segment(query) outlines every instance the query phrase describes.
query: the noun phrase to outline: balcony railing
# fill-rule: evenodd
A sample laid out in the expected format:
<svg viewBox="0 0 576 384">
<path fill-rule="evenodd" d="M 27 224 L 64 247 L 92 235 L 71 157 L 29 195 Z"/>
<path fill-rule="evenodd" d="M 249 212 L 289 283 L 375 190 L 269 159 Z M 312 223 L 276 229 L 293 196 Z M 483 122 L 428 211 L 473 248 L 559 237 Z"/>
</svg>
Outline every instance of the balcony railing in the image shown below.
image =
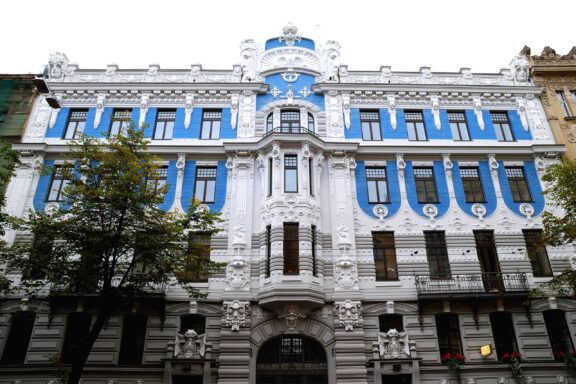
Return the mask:
<svg viewBox="0 0 576 384">
<path fill-rule="evenodd" d="M 314 136 L 318 136 L 317 135 L 313 130 L 310 130 L 306 128 L 297 126 L 297 127 L 291 126 L 293 127 L 277 127 L 271 130 L 267 131 L 264 135 L 264 137 L 274 134 L 310 134 Z"/>
<path fill-rule="evenodd" d="M 529 287 L 525 273 L 481 273 L 479 274 L 468 274 L 452 275 L 444 277 L 426 276 L 416 276 L 415 278 L 417 291 L 419 296 L 434 295 L 488 294 L 525 293 L 529 290 Z"/>
</svg>

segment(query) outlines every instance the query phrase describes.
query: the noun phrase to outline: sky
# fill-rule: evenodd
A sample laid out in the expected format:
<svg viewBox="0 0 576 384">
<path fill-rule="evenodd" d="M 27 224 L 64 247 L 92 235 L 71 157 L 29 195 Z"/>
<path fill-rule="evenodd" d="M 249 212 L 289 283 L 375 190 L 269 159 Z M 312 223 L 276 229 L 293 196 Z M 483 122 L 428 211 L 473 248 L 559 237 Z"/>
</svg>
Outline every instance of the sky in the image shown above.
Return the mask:
<svg viewBox="0 0 576 384">
<path fill-rule="evenodd" d="M 475 1 L 357 0 L 350 1 L 292 0 L 275 1 L 253 0 L 233 1 L 137 0 L 60 0 L 49 2 L 37 0 L 12 0 L 3 2 L 0 8 L 0 34 L 3 48 L 0 57 L 0 73 L 38 73 L 52 52 L 64 52 L 72 63 L 78 63 L 81 69 L 105 69 L 107 64 L 118 64 L 120 69 L 148 68 L 149 64 L 159 63 L 162 69 L 189 69 L 191 64 L 201 63 L 204 69 L 231 69 L 232 65 L 240 62 L 239 46 L 242 39 L 253 39 L 262 46 L 267 39 L 281 34 L 283 26 L 290 22 L 297 26 L 299 35 L 322 41 L 335 40 L 341 44 L 341 64 L 347 64 L 349 70 L 378 70 L 383 65 L 391 65 L 393 71 L 418 71 L 421 66 L 429 66 L 434 71 L 457 71 L 463 67 L 470 67 L 474 73 L 497 72 L 508 65 L 513 56 L 526 45 L 531 46 L 533 54 L 539 54 L 544 46 L 550 46 L 565 55 L 576 42 L 576 0 L 479 0 Z"/>
</svg>

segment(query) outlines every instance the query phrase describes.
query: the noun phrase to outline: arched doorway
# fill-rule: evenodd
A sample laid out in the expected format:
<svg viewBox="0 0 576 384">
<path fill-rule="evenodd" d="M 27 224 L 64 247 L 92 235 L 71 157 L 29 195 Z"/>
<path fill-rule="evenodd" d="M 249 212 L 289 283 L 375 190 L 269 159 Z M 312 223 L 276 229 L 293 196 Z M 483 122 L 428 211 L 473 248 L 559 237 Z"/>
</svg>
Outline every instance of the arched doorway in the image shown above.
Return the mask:
<svg viewBox="0 0 576 384">
<path fill-rule="evenodd" d="M 328 384 L 328 376 L 326 352 L 321 344 L 315 340 L 306 336 L 294 335 L 286 335 L 271 339 L 262 345 L 258 354 L 256 366 L 256 384 Z"/>
</svg>

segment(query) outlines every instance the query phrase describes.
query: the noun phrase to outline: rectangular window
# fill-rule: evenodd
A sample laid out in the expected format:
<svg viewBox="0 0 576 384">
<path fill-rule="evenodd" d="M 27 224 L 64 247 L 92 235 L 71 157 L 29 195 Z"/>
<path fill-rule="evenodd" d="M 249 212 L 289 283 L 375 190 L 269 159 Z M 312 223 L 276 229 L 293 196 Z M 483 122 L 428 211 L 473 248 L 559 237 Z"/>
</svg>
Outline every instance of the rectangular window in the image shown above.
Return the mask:
<svg viewBox="0 0 576 384">
<path fill-rule="evenodd" d="M 192 282 L 204 282 L 208 281 L 209 275 L 209 268 L 211 248 L 211 234 L 206 232 L 190 232 L 188 236 L 188 250 L 185 276 L 185 280 Z"/>
<path fill-rule="evenodd" d="M 571 117 L 572 115 L 568 102 L 563 91 L 556 91 L 556 95 L 558 102 L 560 105 L 562 110 L 565 117 Z"/>
<path fill-rule="evenodd" d="M 486 292 L 503 292 L 505 287 L 500 272 L 500 266 L 494 236 L 494 232 L 491 230 L 474 230 L 473 232 L 475 239 L 476 249 L 482 274 L 483 284 Z"/>
<path fill-rule="evenodd" d="M 294 192 L 298 192 L 298 160 L 297 155 L 285 155 L 284 160 L 284 191 L 288 193 Z"/>
<path fill-rule="evenodd" d="M 284 255 L 284 275 L 299 275 L 299 227 L 298 223 L 284 223 L 284 239 L 283 243 Z"/>
<path fill-rule="evenodd" d="M 507 112 L 490 112 L 493 124 L 498 141 L 508 142 L 515 141 L 511 128 L 510 122 L 509 121 Z"/>
<path fill-rule="evenodd" d="M 194 314 L 189 314 L 180 316 L 180 322 L 179 333 L 184 334 L 189 330 L 194 330 L 199 335 L 205 334 L 206 326 L 206 317 L 202 315 Z"/>
<path fill-rule="evenodd" d="M 148 316 L 139 314 L 124 315 L 120 348 L 118 360 L 118 365 L 141 365 L 143 356 L 145 341 Z"/>
<path fill-rule="evenodd" d="M 445 231 L 424 231 L 426 251 L 430 272 L 431 278 L 445 279 L 450 277 L 451 273 L 445 235 Z"/>
<path fill-rule="evenodd" d="M 372 232 L 373 242 L 373 250 L 376 275 L 376 281 L 394 280 L 398 279 L 394 234 L 393 232 Z"/>
<path fill-rule="evenodd" d="M 417 197 L 419 203 L 439 203 L 437 192 L 433 168 L 431 167 L 414 167 L 413 169 L 416 187 Z"/>
<path fill-rule="evenodd" d="M 543 312 L 545 324 L 550 342 L 551 347 L 553 352 L 559 352 L 570 353 L 574 349 L 570 331 L 567 324 L 566 319 L 565 312 L 558 310 L 547 310 Z"/>
<path fill-rule="evenodd" d="M 74 358 L 80 351 L 81 344 L 85 342 L 88 337 L 90 330 L 92 317 L 90 313 L 84 312 L 74 312 L 68 314 L 67 318 L 65 335 L 62 348 L 61 357 L 63 363 L 68 364 L 72 363 Z"/>
<path fill-rule="evenodd" d="M 379 315 L 379 328 L 380 332 L 386 333 L 391 329 L 396 329 L 399 333 L 404 331 L 402 315 L 392 314 Z"/>
<path fill-rule="evenodd" d="M 442 313 L 435 316 L 439 347 L 441 357 L 447 353 L 454 355 L 458 353 L 462 353 L 461 339 L 459 326 L 458 315 L 449 313 Z"/>
<path fill-rule="evenodd" d="M 201 139 L 220 139 L 220 132 L 222 116 L 222 110 L 204 110 L 202 114 L 202 120 Z"/>
<path fill-rule="evenodd" d="M 157 191 L 165 186 L 167 181 L 168 167 L 169 166 L 161 166 L 156 169 L 156 174 L 151 178 L 147 180 L 147 184 L 148 188 Z"/>
<path fill-rule="evenodd" d="M 451 129 L 453 140 L 458 141 L 470 141 L 470 137 L 466 120 L 465 113 L 460 111 L 448 111 L 448 117 Z"/>
<path fill-rule="evenodd" d="M 126 109 L 121 110 L 117 109 L 114 109 L 113 112 L 108 136 L 111 137 L 119 134 L 126 135 L 128 128 L 130 124 L 132 109 Z"/>
<path fill-rule="evenodd" d="M 543 242 L 542 234 L 542 230 L 538 229 L 527 230 L 523 230 L 527 251 L 527 255 L 532 266 L 533 274 L 536 277 L 544 277 L 553 276 L 547 253 L 546 247 Z"/>
<path fill-rule="evenodd" d="M 46 202 L 60 202 L 64 201 L 64 194 L 63 194 L 65 187 L 69 184 L 69 180 L 65 179 L 61 166 L 55 166 L 53 169 L 50 185 L 46 199 Z"/>
<path fill-rule="evenodd" d="M 273 186 L 273 159 L 271 158 L 269 158 L 268 163 L 268 196 L 272 196 Z"/>
<path fill-rule="evenodd" d="M 271 271 L 271 225 L 267 225 L 266 228 L 266 240 L 265 238 L 266 245 L 265 243 L 266 249 L 266 268 L 265 275 L 266 277 L 270 277 Z"/>
<path fill-rule="evenodd" d="M 363 140 L 372 141 L 377 141 L 382 140 L 381 132 L 380 123 L 379 111 L 375 110 L 360 110 L 360 119 L 362 132 L 362 136 Z"/>
<path fill-rule="evenodd" d="M 366 175 L 368 194 L 368 199 L 369 203 L 388 203 L 389 201 L 387 182 L 386 167 L 371 167 L 366 169 Z"/>
<path fill-rule="evenodd" d="M 531 195 L 527 181 L 525 175 L 523 167 L 506 167 L 505 170 L 508 181 L 513 199 L 514 202 L 531 202 L 532 200 Z"/>
<path fill-rule="evenodd" d="M 195 189 L 194 198 L 198 200 L 202 203 L 215 203 L 215 194 L 217 171 L 217 167 L 197 167 L 196 172 Z"/>
<path fill-rule="evenodd" d="M 518 350 L 511 313 L 505 312 L 495 312 L 490 314 L 490 321 L 494 340 L 494 344 L 496 351 L 498 360 L 501 360 L 504 353 L 518 352 Z"/>
<path fill-rule="evenodd" d="M 570 93 L 572 97 L 572 101 L 575 102 L 576 102 L 576 90 L 572 90 L 571 92 L 570 90 Z"/>
<path fill-rule="evenodd" d="M 174 128 L 176 116 L 176 109 L 159 109 L 157 113 L 155 125 L 153 138 L 156 140 L 168 140 L 172 139 Z"/>
<path fill-rule="evenodd" d="M 72 109 L 69 116 L 65 132 L 63 139 L 70 140 L 79 139 L 83 133 L 87 119 L 88 111 L 87 109 Z"/>
<path fill-rule="evenodd" d="M 318 274 L 317 262 L 316 251 L 316 227 L 315 225 L 311 225 L 311 252 L 312 260 L 313 276 L 317 276 Z"/>
<path fill-rule="evenodd" d="M 25 361 L 27 352 L 35 322 L 35 313 L 30 311 L 21 311 L 12 313 L 10 328 L 4 347 L 4 349 L 0 363 L 4 365 L 22 365 Z"/>
<path fill-rule="evenodd" d="M 465 199 L 467 203 L 480 203 L 485 202 L 485 197 L 483 191 L 482 184 L 478 167 L 460 167 L 460 174 L 464 191 Z"/>
<path fill-rule="evenodd" d="M 32 246 L 30 253 L 30 264 L 23 272 L 23 278 L 34 280 L 43 279 L 46 277 L 47 271 L 46 265 L 51 261 L 53 246 L 53 238 L 52 238 L 46 234 L 36 234 Z"/>
<path fill-rule="evenodd" d="M 408 139 L 412 141 L 427 141 L 425 125 L 422 112 L 420 111 L 405 111 L 405 118 L 408 134 Z"/>
<path fill-rule="evenodd" d="M 314 196 L 314 186 L 313 179 L 314 175 L 313 170 L 313 159 L 311 158 L 308 159 L 309 180 L 309 185 L 310 195 L 313 196 Z"/>
</svg>

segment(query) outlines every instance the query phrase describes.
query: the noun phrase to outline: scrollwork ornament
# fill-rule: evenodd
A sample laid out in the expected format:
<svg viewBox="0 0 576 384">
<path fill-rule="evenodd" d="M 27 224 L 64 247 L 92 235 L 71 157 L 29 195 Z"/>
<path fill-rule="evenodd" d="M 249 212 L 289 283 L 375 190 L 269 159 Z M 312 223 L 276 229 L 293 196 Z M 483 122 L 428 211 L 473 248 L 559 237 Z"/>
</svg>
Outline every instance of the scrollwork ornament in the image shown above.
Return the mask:
<svg viewBox="0 0 576 384">
<path fill-rule="evenodd" d="M 428 217 L 430 219 L 434 219 L 438 214 L 438 209 L 435 205 L 431 204 L 426 204 L 425 206 L 424 204 L 423 211 L 424 215 Z"/>
<path fill-rule="evenodd" d="M 345 300 L 347 301 L 336 301 L 334 304 L 334 311 L 336 319 L 341 327 L 344 327 L 346 332 L 352 332 L 355 325 L 356 327 L 359 323 L 361 311 L 361 302 L 359 301 Z"/>
<path fill-rule="evenodd" d="M 471 210 L 472 214 L 473 214 L 480 219 L 484 219 L 483 218 L 486 214 L 487 211 L 485 206 L 482 204 L 480 203 L 476 203 L 472 205 Z"/>
<path fill-rule="evenodd" d="M 373 211 L 374 215 L 378 217 L 380 221 L 383 221 L 384 219 L 388 214 L 388 209 L 385 205 L 379 204 L 374 206 Z"/>
<path fill-rule="evenodd" d="M 531 219 L 534 214 L 535 211 L 533 206 L 531 205 L 533 204 L 526 203 L 522 203 L 521 205 L 520 203 L 519 209 L 520 213 L 524 216 L 529 220 Z"/>
</svg>

